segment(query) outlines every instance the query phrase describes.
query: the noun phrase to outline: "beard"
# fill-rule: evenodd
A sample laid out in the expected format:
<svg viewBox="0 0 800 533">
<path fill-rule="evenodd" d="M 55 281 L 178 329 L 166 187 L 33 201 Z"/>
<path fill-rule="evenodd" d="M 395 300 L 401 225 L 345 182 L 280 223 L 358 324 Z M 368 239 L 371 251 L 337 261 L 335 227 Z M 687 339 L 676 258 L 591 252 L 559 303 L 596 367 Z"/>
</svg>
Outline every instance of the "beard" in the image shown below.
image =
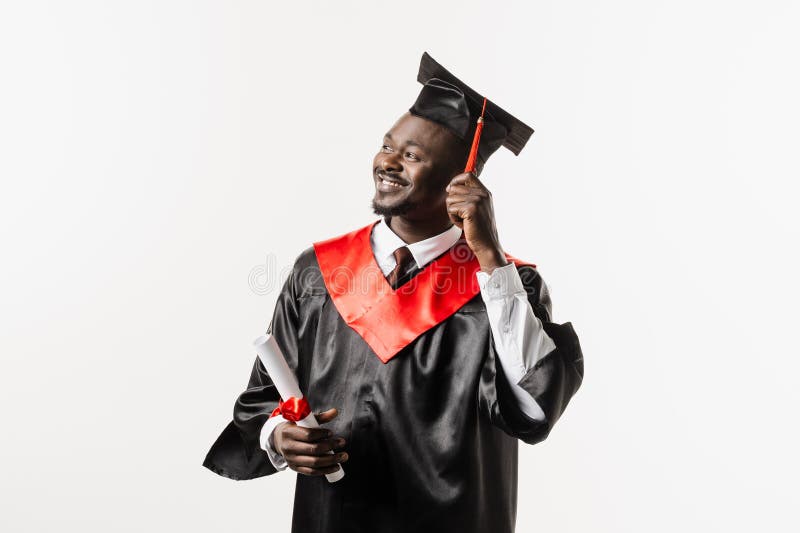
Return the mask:
<svg viewBox="0 0 800 533">
<path fill-rule="evenodd" d="M 416 205 L 415 203 L 409 200 L 405 200 L 396 205 L 390 206 L 385 206 L 378 204 L 373 198 L 372 205 L 373 212 L 377 215 L 386 217 L 401 216 L 415 209 Z"/>
</svg>

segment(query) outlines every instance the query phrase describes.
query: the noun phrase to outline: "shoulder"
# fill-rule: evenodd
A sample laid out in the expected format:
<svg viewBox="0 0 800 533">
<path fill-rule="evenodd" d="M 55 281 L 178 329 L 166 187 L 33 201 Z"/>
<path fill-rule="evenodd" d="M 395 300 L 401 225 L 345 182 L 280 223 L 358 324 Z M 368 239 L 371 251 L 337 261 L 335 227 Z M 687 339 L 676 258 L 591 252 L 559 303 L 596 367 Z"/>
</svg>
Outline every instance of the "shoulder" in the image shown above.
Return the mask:
<svg viewBox="0 0 800 533">
<path fill-rule="evenodd" d="M 315 251 L 313 246 L 309 246 L 300 253 L 295 260 L 289 278 L 293 288 L 294 295 L 299 298 L 322 295 L 326 293 Z"/>
<path fill-rule="evenodd" d="M 346 262 L 347 255 L 365 244 L 369 246 L 369 235 L 372 228 L 377 222 L 373 222 L 353 231 L 324 240 L 315 242 L 300 253 L 293 264 L 290 277 L 294 292 L 297 298 L 327 294 L 322 272 L 321 265 L 330 267 L 332 262 L 336 265 Z"/>
<path fill-rule="evenodd" d="M 545 321 L 550 321 L 552 304 L 548 287 L 536 265 L 511 258 L 514 262 L 518 273 L 521 280 L 529 301 L 533 307 L 535 314 L 541 319 Z"/>
<path fill-rule="evenodd" d="M 516 267 L 523 284 L 529 292 L 532 290 L 538 291 L 546 287 L 546 285 L 539 270 L 533 265 L 529 264 L 516 264 Z"/>
<path fill-rule="evenodd" d="M 533 290 L 538 291 L 540 287 L 544 286 L 544 282 L 537 268 L 536 264 L 518 258 L 506 253 L 506 259 L 509 261 L 514 263 L 522 281 L 529 293 Z"/>
<path fill-rule="evenodd" d="M 313 246 L 309 246 L 300 252 L 300 253 L 295 260 L 293 267 L 293 271 L 301 271 L 307 268 L 319 268 L 314 248 Z"/>
<path fill-rule="evenodd" d="M 365 241 L 369 243 L 369 237 L 373 228 L 379 221 L 373 221 L 366 225 L 355 230 L 313 243 L 313 247 L 317 250 L 333 247 L 346 247 L 356 245 L 362 245 Z"/>
</svg>

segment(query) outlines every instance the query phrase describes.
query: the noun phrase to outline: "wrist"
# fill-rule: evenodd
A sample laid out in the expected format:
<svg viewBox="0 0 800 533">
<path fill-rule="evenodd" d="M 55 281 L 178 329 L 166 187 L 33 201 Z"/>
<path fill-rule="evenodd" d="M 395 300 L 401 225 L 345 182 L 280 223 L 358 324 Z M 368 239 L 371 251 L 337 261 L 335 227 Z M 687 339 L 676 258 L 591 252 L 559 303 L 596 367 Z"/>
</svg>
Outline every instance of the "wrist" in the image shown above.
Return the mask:
<svg viewBox="0 0 800 533">
<path fill-rule="evenodd" d="M 489 250 L 482 250 L 475 253 L 477 259 L 483 272 L 490 273 L 495 269 L 509 264 L 504 253 L 499 249 L 491 249 Z"/>
<path fill-rule="evenodd" d="M 281 450 L 279 446 L 279 442 L 281 442 L 281 439 L 277 438 L 279 433 L 286 422 L 280 422 L 274 429 L 269 436 L 268 441 L 271 448 L 280 455 L 283 455 Z"/>
</svg>

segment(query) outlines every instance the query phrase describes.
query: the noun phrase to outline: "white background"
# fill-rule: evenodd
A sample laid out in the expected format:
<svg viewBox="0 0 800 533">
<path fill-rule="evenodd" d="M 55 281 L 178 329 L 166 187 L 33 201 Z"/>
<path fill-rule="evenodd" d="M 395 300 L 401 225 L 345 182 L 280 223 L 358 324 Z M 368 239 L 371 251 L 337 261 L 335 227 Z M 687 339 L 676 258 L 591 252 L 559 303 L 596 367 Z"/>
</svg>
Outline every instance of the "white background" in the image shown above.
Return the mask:
<svg viewBox="0 0 800 533">
<path fill-rule="evenodd" d="M 515 256 L 535 262 L 551 288 L 556 322 L 573 322 L 585 351 L 586 380 L 547 442 L 521 447 L 518 532 L 797 531 L 797 413 L 798 189 L 800 8 L 796 2 L 623 1 L 501 2 L 181 2 L 3 2 L 0 11 L 0 283 L 2 458 L 0 530 L 7 531 L 169 531 L 218 532 L 289 531 L 295 473 L 289 472 L 249 482 L 232 482 L 201 467 L 202 458 L 231 415 L 234 400 L 246 383 L 254 356 L 248 342 L 266 329 L 276 297 L 275 284 L 257 273 L 287 267 L 309 243 L 360 227 L 373 220 L 371 162 L 383 134 L 417 96 L 416 70 L 423 50 L 537 130 L 519 158 L 500 150 L 481 176 L 493 192 L 502 245 Z"/>
</svg>

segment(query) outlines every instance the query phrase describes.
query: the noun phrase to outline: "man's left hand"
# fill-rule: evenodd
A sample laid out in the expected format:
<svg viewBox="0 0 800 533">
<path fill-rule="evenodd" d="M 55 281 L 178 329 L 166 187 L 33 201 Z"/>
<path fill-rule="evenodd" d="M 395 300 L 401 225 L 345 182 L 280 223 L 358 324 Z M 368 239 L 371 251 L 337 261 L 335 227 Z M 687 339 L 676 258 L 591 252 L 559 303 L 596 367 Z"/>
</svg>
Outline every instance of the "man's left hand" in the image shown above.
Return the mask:
<svg viewBox="0 0 800 533">
<path fill-rule="evenodd" d="M 463 229 L 465 240 L 477 258 L 483 271 L 490 272 L 495 268 L 509 264 L 499 243 L 497 232 L 490 191 L 483 185 L 473 173 L 462 173 L 452 179 L 447 188 L 448 196 L 446 200 L 448 214 L 452 222 Z"/>
</svg>

